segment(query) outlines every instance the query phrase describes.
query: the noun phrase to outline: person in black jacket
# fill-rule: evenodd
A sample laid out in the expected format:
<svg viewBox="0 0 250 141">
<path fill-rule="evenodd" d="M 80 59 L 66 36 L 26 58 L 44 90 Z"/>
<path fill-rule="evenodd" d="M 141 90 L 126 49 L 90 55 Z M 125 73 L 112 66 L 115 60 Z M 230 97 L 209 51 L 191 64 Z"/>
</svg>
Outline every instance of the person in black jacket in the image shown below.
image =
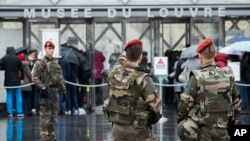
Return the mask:
<svg viewBox="0 0 250 141">
<path fill-rule="evenodd" d="M 5 75 L 4 86 L 7 87 L 6 89 L 7 93 L 6 103 L 6 110 L 9 117 L 12 117 L 13 115 L 13 97 L 15 98 L 14 102 L 16 107 L 15 107 L 17 114 L 18 117 L 23 117 L 22 98 L 21 87 L 17 87 L 21 85 L 21 81 L 23 81 L 24 77 L 23 72 L 23 68 L 21 60 L 15 55 L 15 51 L 14 47 L 7 47 L 6 51 L 6 55 L 2 58 L 1 67 L 1 69 L 5 71 Z M 11 87 L 11 88 L 7 88 L 9 87 Z"/>
<path fill-rule="evenodd" d="M 242 57 L 242 58 L 240 62 L 240 83 L 245 84 L 250 84 L 250 52 L 245 52 Z M 240 86 L 239 87 L 241 98 L 241 110 L 242 108 L 241 114 L 249 114 L 250 106 L 250 87 Z"/>
</svg>

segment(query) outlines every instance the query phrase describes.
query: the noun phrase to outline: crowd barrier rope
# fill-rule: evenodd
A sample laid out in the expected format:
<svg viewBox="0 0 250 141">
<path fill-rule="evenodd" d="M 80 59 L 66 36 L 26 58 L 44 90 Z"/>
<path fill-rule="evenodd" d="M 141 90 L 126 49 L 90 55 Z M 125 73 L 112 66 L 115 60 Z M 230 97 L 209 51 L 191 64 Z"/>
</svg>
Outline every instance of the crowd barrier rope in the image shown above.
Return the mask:
<svg viewBox="0 0 250 141">
<path fill-rule="evenodd" d="M 98 87 L 107 86 L 107 83 L 104 83 L 96 85 L 87 85 L 76 83 L 71 82 L 67 81 L 65 81 L 65 83 L 81 87 L 93 87 L 91 88 L 96 87 Z M 183 86 L 187 83 L 172 84 L 168 84 L 154 83 L 156 86 L 171 87 L 179 86 Z M 35 83 L 31 83 L 27 84 L 18 86 L 6 86 L 8 87 L 4 86 L 0 86 L 0 88 L 19 88 L 30 86 L 34 84 Z M 250 87 L 250 84 L 248 84 L 236 83 L 237 87 L 238 86 Z"/>
</svg>

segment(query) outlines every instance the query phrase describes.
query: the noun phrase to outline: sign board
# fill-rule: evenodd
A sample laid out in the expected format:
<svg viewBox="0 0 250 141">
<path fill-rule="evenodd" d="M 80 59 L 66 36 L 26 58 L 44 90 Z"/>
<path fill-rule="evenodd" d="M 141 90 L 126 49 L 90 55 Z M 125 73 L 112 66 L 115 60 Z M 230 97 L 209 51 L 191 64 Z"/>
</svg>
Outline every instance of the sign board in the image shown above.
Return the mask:
<svg viewBox="0 0 250 141">
<path fill-rule="evenodd" d="M 168 57 L 154 57 L 154 75 L 168 75 Z"/>
<path fill-rule="evenodd" d="M 60 29 L 41 29 L 42 43 L 42 56 L 46 55 L 45 54 L 44 46 L 45 42 L 49 40 L 53 42 L 55 46 L 53 57 L 57 57 L 56 58 L 60 57 Z"/>
<path fill-rule="evenodd" d="M 240 81 L 240 62 L 228 62 L 228 68 L 229 66 L 232 70 L 235 78 L 235 81 Z"/>
</svg>

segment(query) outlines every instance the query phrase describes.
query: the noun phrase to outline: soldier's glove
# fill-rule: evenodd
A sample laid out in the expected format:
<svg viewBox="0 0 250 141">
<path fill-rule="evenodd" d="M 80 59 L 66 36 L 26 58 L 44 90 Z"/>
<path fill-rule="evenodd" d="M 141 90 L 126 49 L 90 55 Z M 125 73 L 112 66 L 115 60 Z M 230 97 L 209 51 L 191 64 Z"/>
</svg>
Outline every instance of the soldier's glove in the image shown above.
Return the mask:
<svg viewBox="0 0 250 141">
<path fill-rule="evenodd" d="M 46 87 L 44 87 L 40 90 L 40 94 L 41 98 L 48 98 L 48 89 L 47 91 Z"/>
<path fill-rule="evenodd" d="M 161 112 L 154 113 L 156 112 L 151 111 L 151 116 L 150 114 L 151 118 L 150 116 L 151 120 L 151 124 L 155 124 L 161 119 L 162 115 L 162 114 L 159 113 Z"/>
<path fill-rule="evenodd" d="M 65 102 L 67 98 L 67 91 L 63 91 L 62 100 L 62 102 Z"/>
</svg>

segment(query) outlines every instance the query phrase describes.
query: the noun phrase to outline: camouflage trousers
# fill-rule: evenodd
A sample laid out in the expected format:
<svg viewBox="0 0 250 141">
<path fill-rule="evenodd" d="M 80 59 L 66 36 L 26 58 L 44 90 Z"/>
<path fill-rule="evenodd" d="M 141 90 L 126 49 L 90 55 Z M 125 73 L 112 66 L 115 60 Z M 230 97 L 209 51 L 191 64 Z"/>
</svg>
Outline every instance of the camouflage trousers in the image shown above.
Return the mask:
<svg viewBox="0 0 250 141">
<path fill-rule="evenodd" d="M 179 123 L 177 127 L 178 132 L 178 136 L 180 137 L 182 141 L 229 141 L 229 136 L 227 130 L 227 128 L 223 128 L 215 127 L 204 125 L 199 127 L 196 122 L 189 118 L 186 118 Z"/>
<path fill-rule="evenodd" d="M 212 127 L 210 126 L 204 126 L 200 128 L 200 130 L 199 141 L 228 141 L 230 140 L 229 137 L 227 130 L 227 128 Z"/>
<path fill-rule="evenodd" d="M 157 141 L 157 138 L 153 136 L 153 135 L 150 129 L 144 128 L 146 129 L 136 129 L 132 126 L 134 125 L 125 125 L 114 123 L 113 125 L 112 132 L 114 139 L 114 141 Z"/>
<path fill-rule="evenodd" d="M 178 135 L 182 141 L 198 141 L 198 136 L 200 133 L 199 127 L 198 126 L 192 119 L 188 118 L 187 118 L 183 120 L 179 123 L 177 127 L 177 131 Z"/>
<path fill-rule="evenodd" d="M 58 95 L 57 95 L 54 100 L 50 103 L 48 103 L 48 99 L 41 98 L 40 103 L 40 112 L 39 123 L 40 133 L 41 141 L 54 141 L 56 140 L 55 129 L 54 129 L 56 122 L 59 110 L 59 106 Z"/>
</svg>

